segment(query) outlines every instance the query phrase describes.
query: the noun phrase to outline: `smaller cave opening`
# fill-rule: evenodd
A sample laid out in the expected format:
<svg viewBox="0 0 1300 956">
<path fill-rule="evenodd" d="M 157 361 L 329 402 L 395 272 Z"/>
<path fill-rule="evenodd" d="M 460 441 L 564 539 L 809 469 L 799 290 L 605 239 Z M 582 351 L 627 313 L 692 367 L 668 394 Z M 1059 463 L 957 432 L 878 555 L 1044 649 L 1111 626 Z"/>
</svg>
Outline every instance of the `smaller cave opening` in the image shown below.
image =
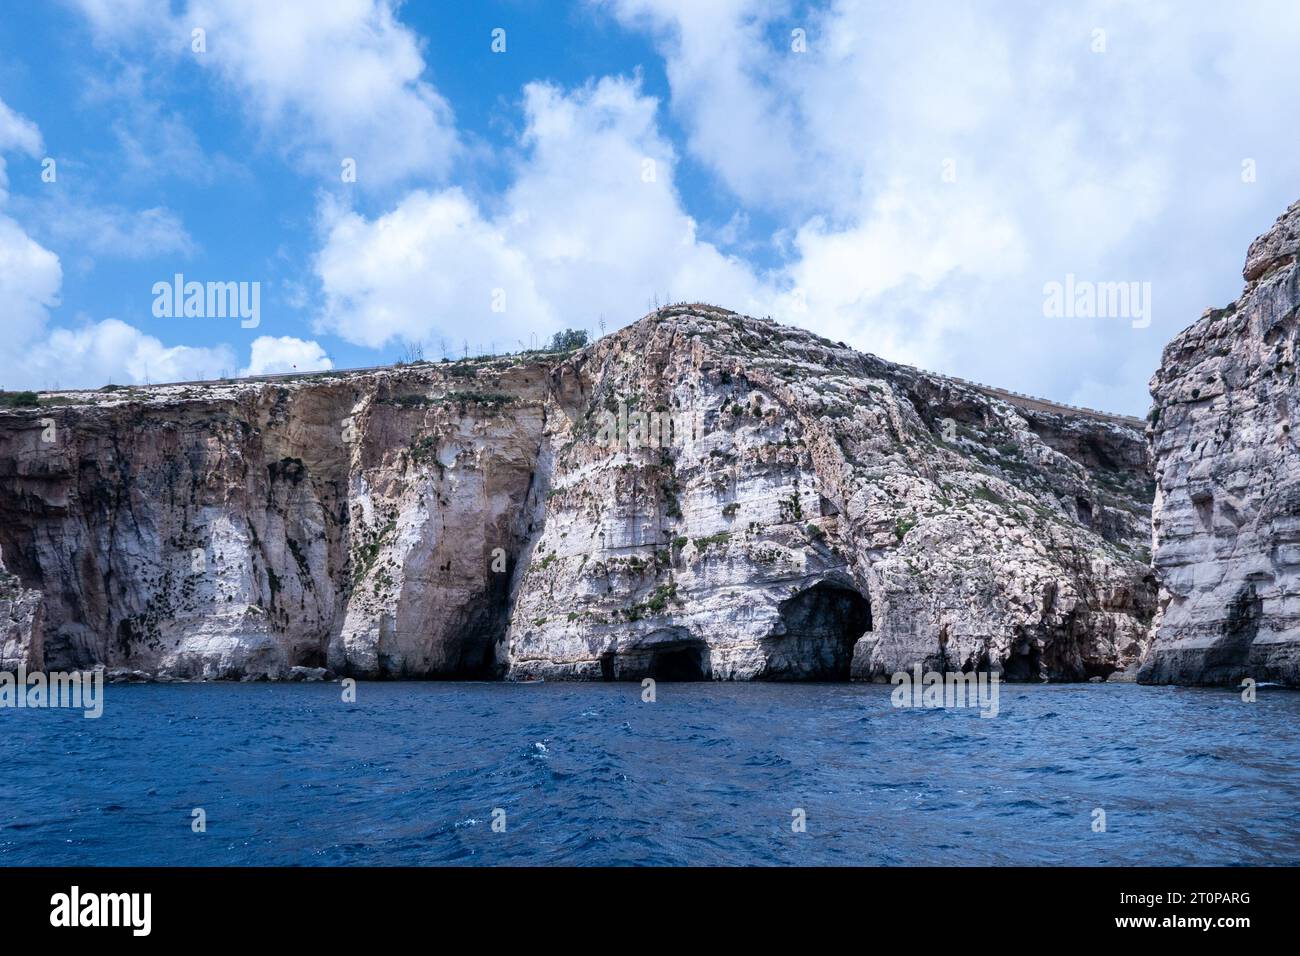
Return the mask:
<svg viewBox="0 0 1300 956">
<path fill-rule="evenodd" d="M 322 647 L 313 647 L 302 650 L 297 656 L 296 663 L 300 666 L 311 668 L 323 668 L 327 666 L 327 657 L 326 650 Z"/>
<path fill-rule="evenodd" d="M 707 676 L 703 647 L 686 646 L 678 648 L 656 651 L 652 654 L 649 669 L 649 676 L 657 681 L 670 682 L 689 682 L 706 680 Z"/>
<path fill-rule="evenodd" d="M 1076 496 L 1076 512 L 1079 523 L 1085 528 L 1092 529 L 1094 520 L 1094 513 L 1092 503 L 1086 498 L 1082 496 Z"/>
<path fill-rule="evenodd" d="M 1010 682 L 1034 682 L 1042 679 L 1042 666 L 1040 649 L 1035 641 L 1025 641 L 1022 646 L 1015 648 L 1003 663 L 1003 679 Z"/>
<path fill-rule="evenodd" d="M 690 682 L 710 680 L 712 676 L 711 657 L 707 644 L 701 639 L 689 636 L 689 632 L 675 630 L 657 633 L 634 644 L 602 653 L 598 659 L 602 679 L 608 681 L 640 681 L 646 678 L 667 682 Z"/>
</svg>

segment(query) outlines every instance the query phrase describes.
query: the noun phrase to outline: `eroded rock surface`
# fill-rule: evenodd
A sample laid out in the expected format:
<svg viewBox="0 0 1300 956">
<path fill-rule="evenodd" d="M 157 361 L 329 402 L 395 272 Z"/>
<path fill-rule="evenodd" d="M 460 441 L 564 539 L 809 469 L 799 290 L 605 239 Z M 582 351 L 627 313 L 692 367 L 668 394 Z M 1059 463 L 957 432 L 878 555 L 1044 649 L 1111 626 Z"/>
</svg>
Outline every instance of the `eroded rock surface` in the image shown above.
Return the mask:
<svg viewBox="0 0 1300 956">
<path fill-rule="evenodd" d="M 636 678 L 664 674 L 729 679 L 882 678 L 919 662 L 933 669 L 993 669 L 1013 678 L 1079 680 L 1132 668 L 1145 649 L 1154 593 L 1144 551 L 1150 490 L 1144 439 L 1132 426 L 1076 416 L 1024 411 L 967 386 L 878 360 L 805 332 L 716 310 L 681 309 L 650 317 L 574 356 L 554 372 L 556 413 L 546 418 L 546 478 L 535 488 L 532 523 L 539 531 L 528 545 L 507 640 L 511 674 L 593 678 Z M 598 440 L 601 419 L 625 407 L 687 423 L 657 448 L 629 441 L 613 452 Z"/>
<path fill-rule="evenodd" d="M 1235 684 L 1245 677 L 1300 686 L 1300 456 L 1293 427 L 1300 412 L 1296 375 L 1300 297 L 1300 203 L 1295 203 L 1249 249 L 1243 275 L 1247 283 L 1241 297 L 1223 309 L 1212 309 L 1165 347 L 1161 368 L 1154 377 L 1151 435 L 1157 483 L 1154 566 L 1158 574 L 1163 609 L 1152 650 L 1138 678 L 1152 683 Z"/>
<path fill-rule="evenodd" d="M 40 592 L 23 587 L 20 580 L 6 569 L 0 552 L 0 671 L 15 672 L 22 665 L 30 671 L 40 670 L 44 667 L 43 644 L 43 600 Z"/>
<path fill-rule="evenodd" d="M 1144 436 L 1126 420 L 1020 408 L 969 385 L 885 362 L 802 331 L 707 306 L 665 308 L 571 356 L 545 354 L 258 381 L 77 393 L 37 409 L 0 412 L 0 546 L 24 593 L 40 591 L 45 607 L 44 654 L 50 668 L 102 665 L 176 678 L 299 677 L 308 669 L 371 677 L 547 676 L 586 679 L 880 679 L 919 662 L 931 669 L 990 669 L 1018 679 L 1082 680 L 1131 672 L 1145 650 L 1156 592 L 1146 557 L 1151 487 Z"/>
<path fill-rule="evenodd" d="M 491 654 L 508 607 L 507 575 L 486 576 L 483 557 L 496 547 L 512 561 L 522 542 L 516 527 L 533 473 L 541 430 L 544 367 L 534 364 L 501 362 L 304 378 L 279 384 L 239 383 L 88 393 L 72 397 L 72 403 L 0 417 L 0 544 L 22 582 L 44 593 L 47 612 L 45 651 L 50 668 L 103 665 L 187 678 L 285 677 L 293 667 L 331 667 L 336 673 L 394 677 L 490 675 L 500 669 Z"/>
</svg>

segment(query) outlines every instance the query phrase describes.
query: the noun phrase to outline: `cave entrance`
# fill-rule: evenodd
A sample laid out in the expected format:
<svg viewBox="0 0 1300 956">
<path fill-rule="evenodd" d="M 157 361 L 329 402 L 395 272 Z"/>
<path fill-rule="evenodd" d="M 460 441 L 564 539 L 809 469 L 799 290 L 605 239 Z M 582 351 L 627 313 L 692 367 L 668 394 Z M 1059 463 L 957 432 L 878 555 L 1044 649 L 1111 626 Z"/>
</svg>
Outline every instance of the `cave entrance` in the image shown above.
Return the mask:
<svg viewBox="0 0 1300 956">
<path fill-rule="evenodd" d="M 1041 652 L 1036 641 L 1027 639 L 1015 646 L 1003 663 L 1003 680 L 1011 682 L 1034 682 L 1042 679 L 1042 669 Z"/>
<path fill-rule="evenodd" d="M 844 681 L 849 680 L 854 648 L 858 640 L 872 629 L 871 605 L 867 597 L 851 587 L 823 582 L 783 602 L 779 608 L 779 622 L 772 635 L 763 642 L 767 660 L 763 678 L 779 680 Z"/>
<path fill-rule="evenodd" d="M 680 682 L 710 680 L 712 675 L 710 653 L 706 643 L 683 629 L 673 629 L 655 633 L 633 645 L 605 652 L 598 659 L 603 680 L 639 681 L 649 677 L 657 681 Z"/>
<path fill-rule="evenodd" d="M 700 644 L 672 648 L 658 649 L 652 652 L 649 665 L 649 676 L 657 681 L 676 682 L 702 681 L 708 679 L 706 660 L 706 649 Z"/>
</svg>

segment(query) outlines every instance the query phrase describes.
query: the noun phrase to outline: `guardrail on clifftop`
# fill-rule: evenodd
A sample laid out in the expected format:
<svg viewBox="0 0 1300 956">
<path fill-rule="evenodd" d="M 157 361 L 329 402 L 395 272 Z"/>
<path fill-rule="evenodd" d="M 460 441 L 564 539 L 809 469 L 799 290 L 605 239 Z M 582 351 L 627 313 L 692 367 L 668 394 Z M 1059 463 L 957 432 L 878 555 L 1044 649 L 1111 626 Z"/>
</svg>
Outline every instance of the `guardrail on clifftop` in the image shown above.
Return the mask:
<svg viewBox="0 0 1300 956">
<path fill-rule="evenodd" d="M 1145 429 L 1146 421 L 1135 417 L 1110 413 L 1090 408 L 1061 403 L 970 381 L 956 376 L 940 375 L 939 377 L 962 384 L 1022 408 L 1035 411 L 1042 411 L 1062 414 L 1081 415 L 1140 429 Z"/>
</svg>

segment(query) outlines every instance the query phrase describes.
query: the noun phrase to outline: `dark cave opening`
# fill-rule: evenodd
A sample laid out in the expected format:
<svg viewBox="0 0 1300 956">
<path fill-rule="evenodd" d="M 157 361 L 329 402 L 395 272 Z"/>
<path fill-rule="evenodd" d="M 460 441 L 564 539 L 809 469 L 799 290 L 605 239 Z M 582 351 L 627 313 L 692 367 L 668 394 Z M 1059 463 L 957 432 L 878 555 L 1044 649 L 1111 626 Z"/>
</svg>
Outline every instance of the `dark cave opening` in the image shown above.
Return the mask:
<svg viewBox="0 0 1300 956">
<path fill-rule="evenodd" d="M 1076 512 L 1079 523 L 1084 527 L 1090 529 L 1093 527 L 1094 515 L 1092 503 L 1086 498 L 1082 496 L 1076 496 Z"/>
<path fill-rule="evenodd" d="M 868 598 L 852 588 L 836 584 L 823 583 L 801 592 L 781 604 L 779 631 L 763 643 L 768 658 L 764 678 L 778 680 L 843 681 L 849 680 L 855 644 L 864 634 L 872 630 L 871 606 Z"/>
<path fill-rule="evenodd" d="M 1041 680 L 1042 676 L 1041 653 L 1036 641 L 1026 641 L 1014 649 L 1003 663 L 1003 679 L 1010 682 L 1031 682 Z"/>
<path fill-rule="evenodd" d="M 712 677 L 710 652 L 705 642 L 683 630 L 674 630 L 654 634 L 632 646 L 608 651 L 599 656 L 601 679 L 608 681 L 640 681 L 648 677 L 657 681 L 676 682 L 707 681 Z"/>
<path fill-rule="evenodd" d="M 705 647 L 701 644 L 653 651 L 651 658 L 648 675 L 657 681 L 674 682 L 702 681 L 708 679 L 708 675 L 705 660 Z"/>
</svg>

